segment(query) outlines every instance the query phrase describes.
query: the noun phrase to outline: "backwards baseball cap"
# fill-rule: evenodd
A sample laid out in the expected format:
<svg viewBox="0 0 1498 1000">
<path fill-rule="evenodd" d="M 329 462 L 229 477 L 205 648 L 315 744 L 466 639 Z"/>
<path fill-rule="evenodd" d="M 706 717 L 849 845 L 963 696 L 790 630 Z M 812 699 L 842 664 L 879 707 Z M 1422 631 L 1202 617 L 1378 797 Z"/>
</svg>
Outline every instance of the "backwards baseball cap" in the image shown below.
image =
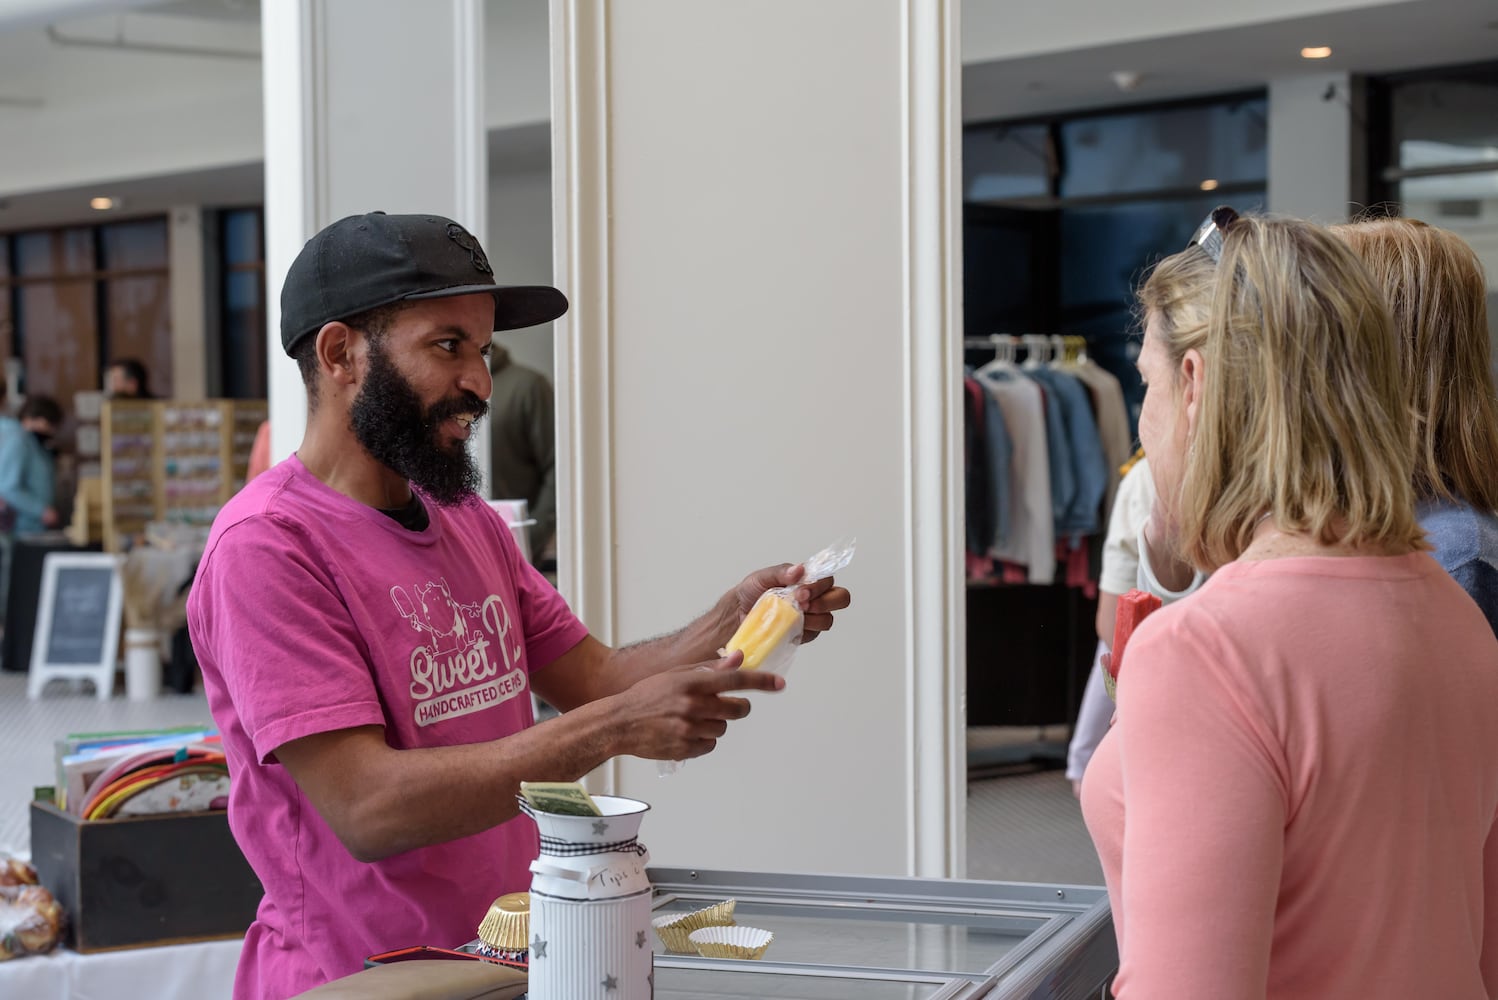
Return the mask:
<svg viewBox="0 0 1498 1000">
<path fill-rule="evenodd" d="M 325 324 L 396 302 L 488 293 L 494 298 L 496 332 L 546 323 L 564 314 L 569 303 L 560 291 L 550 286 L 497 286 L 488 259 L 476 238 L 457 222 L 435 215 L 392 215 L 376 212 L 339 219 L 310 238 L 290 267 L 281 293 L 281 334 L 284 348 L 289 355 L 306 336 L 316 334 Z"/>
</svg>

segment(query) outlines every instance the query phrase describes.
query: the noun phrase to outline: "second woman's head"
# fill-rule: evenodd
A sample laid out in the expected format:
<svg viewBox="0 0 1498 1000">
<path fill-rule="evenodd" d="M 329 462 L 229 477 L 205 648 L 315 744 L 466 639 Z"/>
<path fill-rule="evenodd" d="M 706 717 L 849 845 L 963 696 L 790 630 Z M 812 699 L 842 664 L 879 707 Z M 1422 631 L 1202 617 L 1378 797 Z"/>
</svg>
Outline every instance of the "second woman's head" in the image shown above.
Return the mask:
<svg viewBox="0 0 1498 1000">
<path fill-rule="evenodd" d="M 1417 497 L 1465 502 L 1486 510 L 1498 510 L 1498 406 L 1492 374 L 1487 315 L 1487 284 L 1481 262 L 1472 247 L 1454 233 L 1412 219 L 1388 218 L 1331 227 L 1359 257 L 1389 301 L 1399 346 L 1407 402 L 1413 412 L 1414 481 Z"/>
</svg>

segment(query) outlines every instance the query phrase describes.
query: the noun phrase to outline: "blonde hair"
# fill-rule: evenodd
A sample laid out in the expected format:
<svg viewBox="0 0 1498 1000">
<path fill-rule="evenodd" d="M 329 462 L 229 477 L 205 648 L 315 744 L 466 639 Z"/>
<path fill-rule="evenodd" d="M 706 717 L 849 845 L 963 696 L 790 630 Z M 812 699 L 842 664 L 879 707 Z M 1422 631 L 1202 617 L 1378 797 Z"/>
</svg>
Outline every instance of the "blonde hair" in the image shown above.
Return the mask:
<svg viewBox="0 0 1498 1000">
<path fill-rule="evenodd" d="M 1272 516 L 1278 529 L 1322 542 L 1400 552 L 1425 546 L 1414 515 L 1409 426 L 1391 321 L 1382 296 L 1349 248 L 1323 229 L 1302 221 L 1243 217 L 1227 226 L 1220 263 L 1196 245 L 1159 263 L 1139 293 L 1142 307 L 1156 317 L 1163 348 L 1178 376 L 1185 351 L 1195 348 L 1203 359 L 1204 386 L 1176 500 L 1183 558 L 1208 571 L 1235 560 L 1248 546 L 1262 516 Z"/>
<path fill-rule="evenodd" d="M 1407 401 L 1413 412 L 1414 486 L 1418 497 L 1462 501 L 1484 510 L 1498 510 L 1498 401 L 1491 372 L 1485 274 L 1476 252 L 1456 234 L 1410 219 L 1381 219 L 1331 227 L 1356 252 L 1388 298 L 1398 339 Z"/>
</svg>

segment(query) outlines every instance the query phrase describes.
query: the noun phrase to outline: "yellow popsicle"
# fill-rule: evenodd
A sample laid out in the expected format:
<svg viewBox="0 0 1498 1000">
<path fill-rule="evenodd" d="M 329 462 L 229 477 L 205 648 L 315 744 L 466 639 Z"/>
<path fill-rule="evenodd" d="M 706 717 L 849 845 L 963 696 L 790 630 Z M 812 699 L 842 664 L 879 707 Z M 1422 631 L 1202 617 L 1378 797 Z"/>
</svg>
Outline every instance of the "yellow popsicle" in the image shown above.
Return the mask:
<svg viewBox="0 0 1498 1000">
<path fill-rule="evenodd" d="M 742 651 L 744 655 L 741 669 L 750 670 L 758 669 L 799 620 L 800 612 L 791 601 L 772 591 L 768 591 L 760 597 L 734 635 L 725 646 L 725 652 Z"/>
</svg>

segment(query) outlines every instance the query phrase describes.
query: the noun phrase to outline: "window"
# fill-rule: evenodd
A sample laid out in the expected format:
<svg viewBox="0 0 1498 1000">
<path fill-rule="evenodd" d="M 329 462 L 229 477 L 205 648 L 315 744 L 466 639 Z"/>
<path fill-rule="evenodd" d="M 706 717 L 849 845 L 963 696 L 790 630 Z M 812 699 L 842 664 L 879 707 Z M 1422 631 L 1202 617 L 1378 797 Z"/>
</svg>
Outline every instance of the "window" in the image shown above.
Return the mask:
<svg viewBox="0 0 1498 1000">
<path fill-rule="evenodd" d="M 1498 114 L 1498 63 L 1389 77 L 1372 82 L 1371 91 L 1374 128 L 1372 158 L 1383 186 L 1380 192 L 1384 210 L 1421 220 L 1459 234 L 1471 244 L 1482 260 L 1488 276 L 1490 335 L 1498 364 Z"/>
<path fill-rule="evenodd" d="M 222 338 L 220 352 L 221 395 L 230 398 L 267 398 L 268 390 L 263 209 L 254 207 L 228 210 L 221 213 L 219 254 L 222 265 L 222 283 L 220 289 Z"/>
<path fill-rule="evenodd" d="M 159 219 L 108 226 L 98 231 L 102 268 L 117 276 L 104 281 L 101 288 L 102 328 L 108 339 L 106 359 L 116 357 L 141 359 L 150 374 L 150 390 L 156 395 L 169 399 L 173 394 L 170 290 L 167 228 Z"/>
<path fill-rule="evenodd" d="M 75 392 L 100 389 L 103 370 L 110 357 L 138 357 L 151 372 L 151 387 L 158 395 L 169 395 L 172 388 L 167 219 L 159 217 L 98 226 L 81 226 L 0 236 L 0 349 L 6 359 L 17 359 L 22 367 L 22 392 L 52 396 L 71 412 Z"/>
<path fill-rule="evenodd" d="M 1120 379 L 1134 420 L 1143 394 L 1133 363 L 1137 348 L 1134 292 L 1147 270 L 1159 258 L 1182 248 L 1211 207 L 1227 202 L 1246 212 L 1263 209 L 1267 180 L 1267 102 L 1262 92 L 1168 105 L 1022 122 L 973 125 L 964 131 L 965 334 L 1067 334 L 1087 337 L 1091 356 Z M 979 350 L 967 356 L 976 365 L 988 359 Z"/>
</svg>

